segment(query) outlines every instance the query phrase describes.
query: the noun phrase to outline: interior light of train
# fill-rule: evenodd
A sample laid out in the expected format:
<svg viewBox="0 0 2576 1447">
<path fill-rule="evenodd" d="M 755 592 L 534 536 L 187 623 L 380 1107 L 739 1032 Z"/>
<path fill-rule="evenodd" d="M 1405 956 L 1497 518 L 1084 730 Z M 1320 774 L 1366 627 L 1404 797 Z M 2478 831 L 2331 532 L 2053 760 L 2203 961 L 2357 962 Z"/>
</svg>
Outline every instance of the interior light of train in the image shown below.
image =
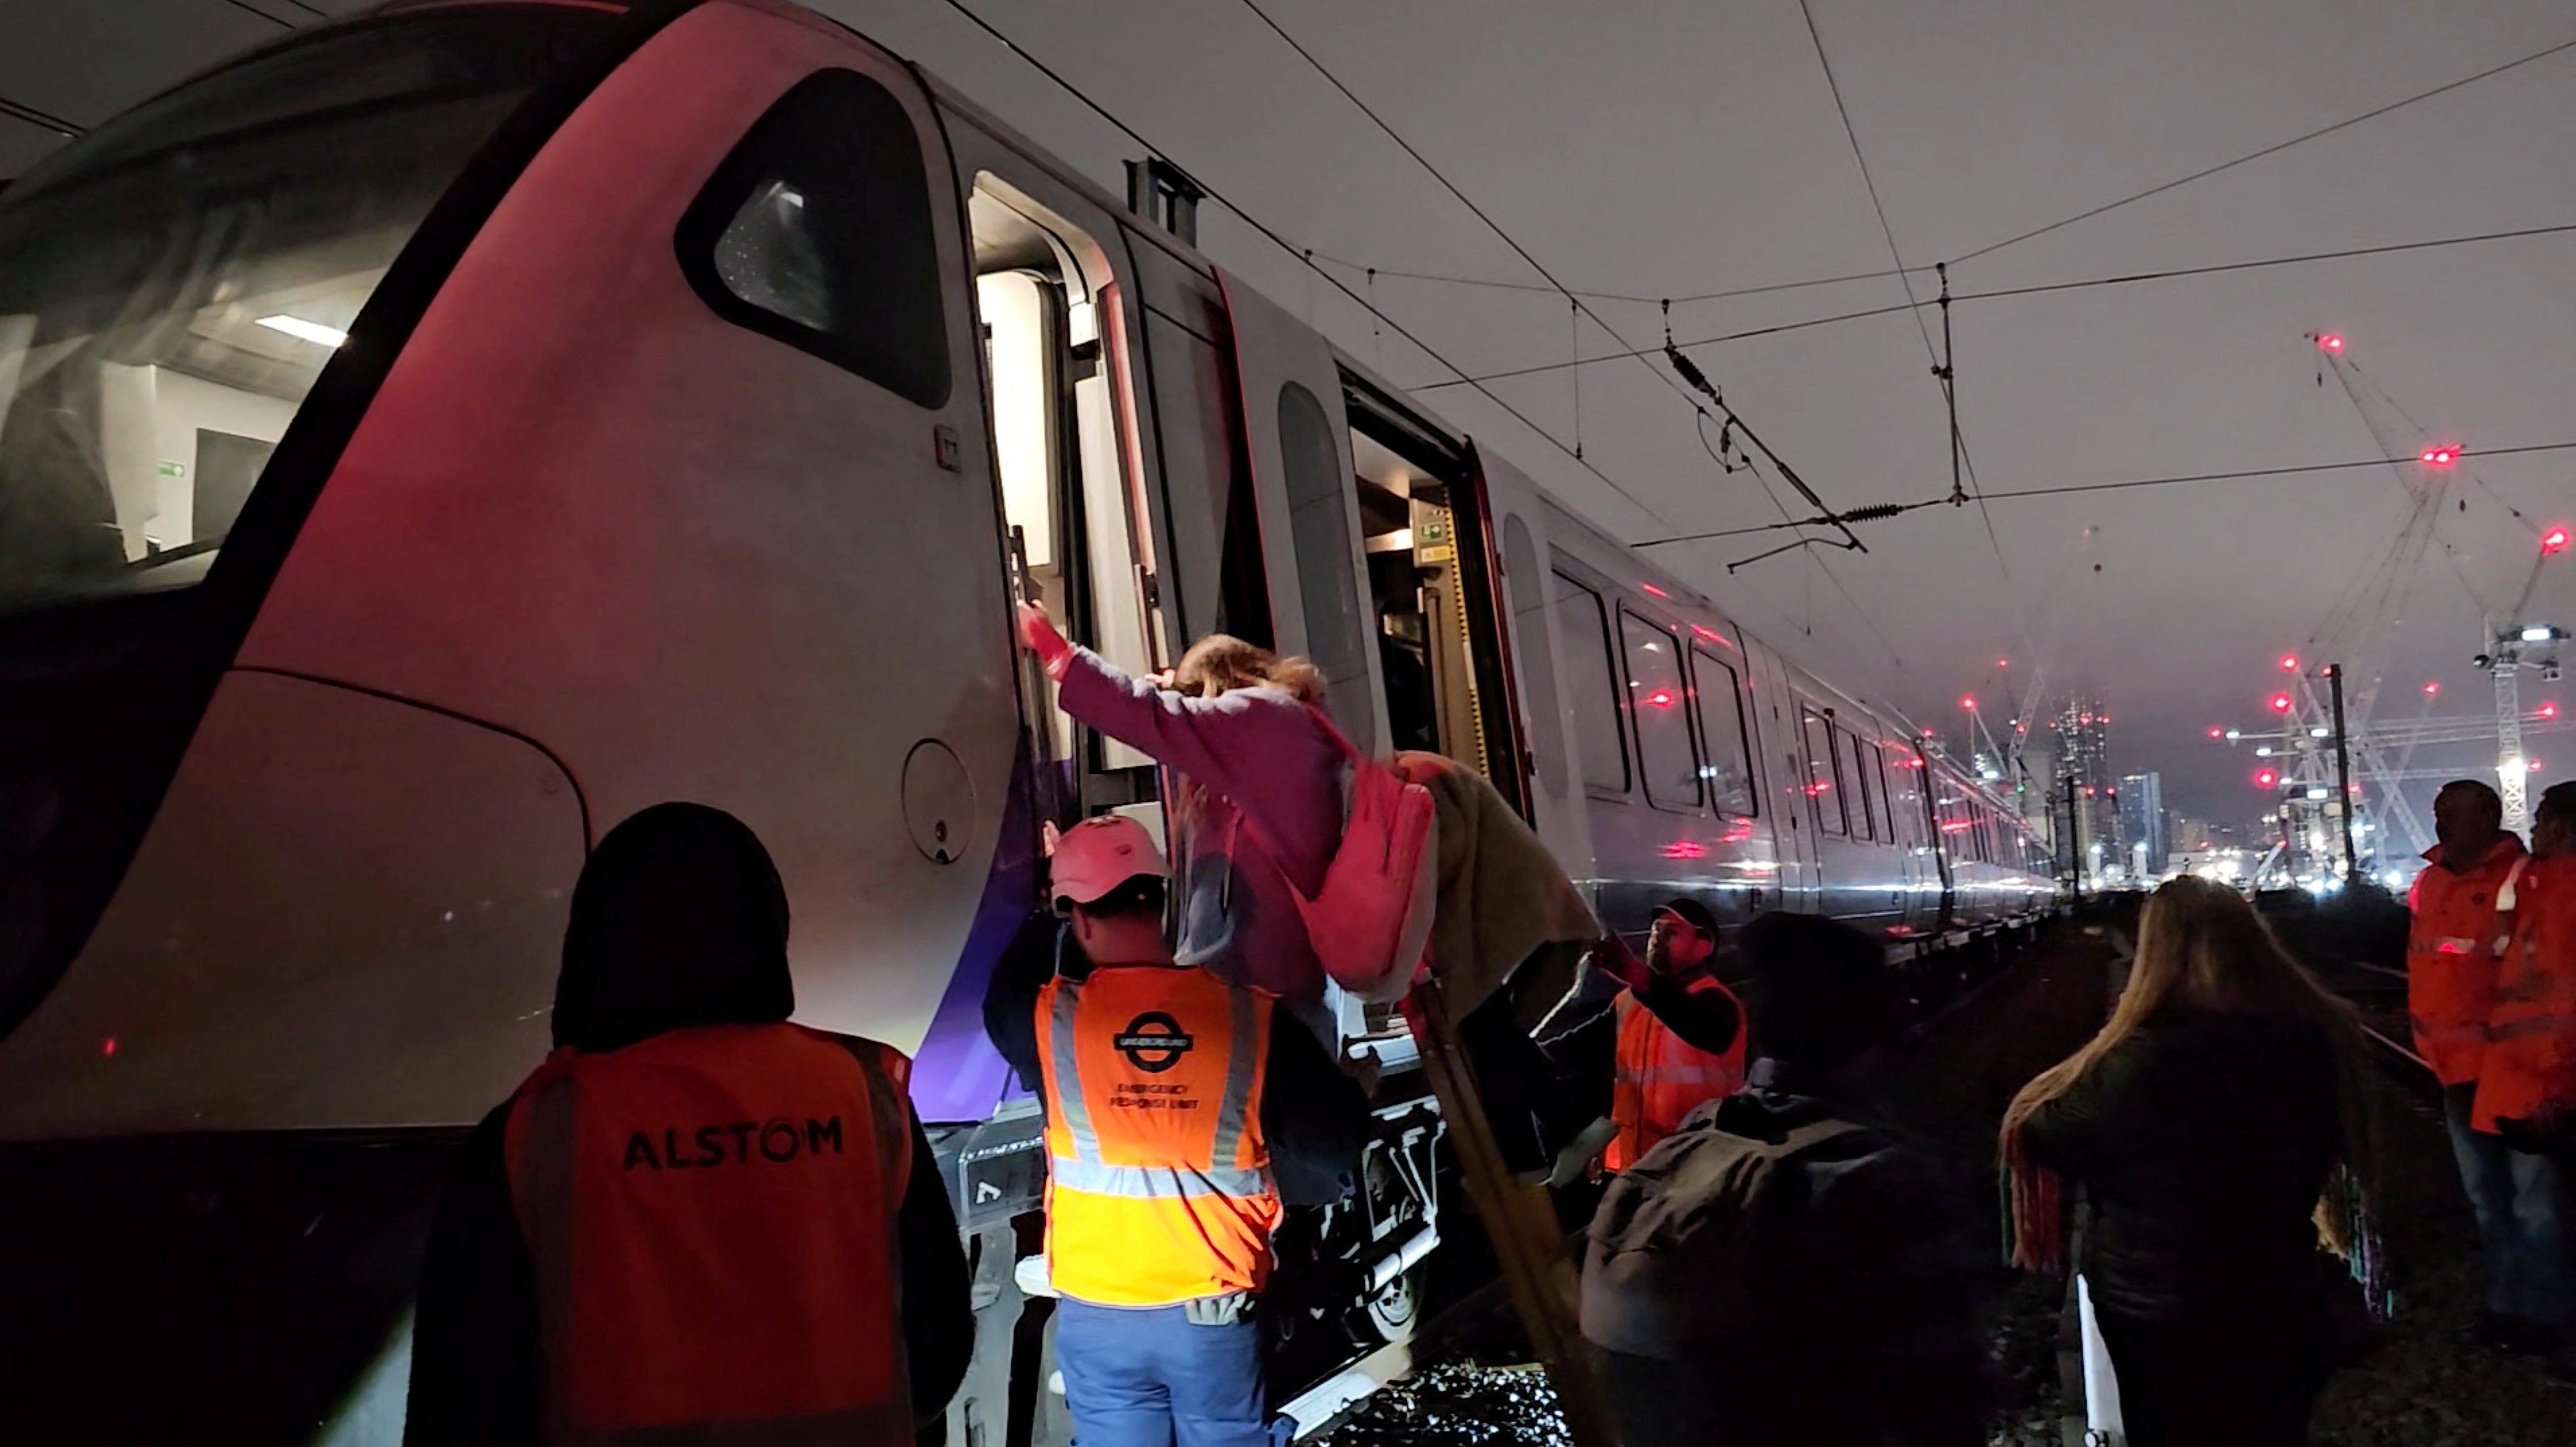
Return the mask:
<svg viewBox="0 0 2576 1447">
<path fill-rule="evenodd" d="M 2458 444 L 2440 444 L 2423 450 L 2419 455 L 2419 460 L 2425 464 L 2435 466 L 2447 466 L 2455 463 L 2462 450 Z"/>
<path fill-rule="evenodd" d="M 2316 342 L 2320 349 L 2330 353 L 2339 353 L 2345 347 L 2345 338 L 2339 333 L 2326 333 L 2318 336 Z"/>
<path fill-rule="evenodd" d="M 2571 538 L 2570 529 L 2564 525 L 2550 528 L 2540 539 L 2541 552 L 2545 556 L 2565 550 L 2569 545 Z"/>
<path fill-rule="evenodd" d="M 2279 661 L 2279 665 L 2282 670 L 2294 672 L 2299 668 L 2299 659 L 2295 653 L 2283 654 Z"/>
<path fill-rule="evenodd" d="M 343 345 L 348 339 L 348 332 L 286 314 L 276 314 L 255 319 L 258 325 L 304 341 L 335 349 Z"/>
</svg>

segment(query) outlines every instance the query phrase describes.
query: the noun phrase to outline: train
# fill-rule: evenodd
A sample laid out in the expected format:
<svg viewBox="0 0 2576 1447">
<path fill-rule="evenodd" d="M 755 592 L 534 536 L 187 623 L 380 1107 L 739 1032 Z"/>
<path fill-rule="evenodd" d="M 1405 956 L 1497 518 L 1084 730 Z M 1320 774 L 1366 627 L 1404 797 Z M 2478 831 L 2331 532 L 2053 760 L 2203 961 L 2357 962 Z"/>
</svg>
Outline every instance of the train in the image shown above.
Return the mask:
<svg viewBox="0 0 2576 1447">
<path fill-rule="evenodd" d="M 1766 909 L 1826 912 L 1879 934 L 1906 970 L 2031 924 L 2051 907 L 2055 869 L 2022 815 L 1880 706 L 1832 687 L 1286 310 L 953 89 L 837 22 L 775 0 L 411 0 L 290 35 L 176 86 L 50 156 L 0 192 L 0 1276 L 0 1370 L 14 1424 L 35 1438 L 373 1443 L 399 1439 L 413 1277 L 448 1156 L 540 1057 L 570 889 L 592 843 L 644 805 L 693 798 L 740 815 L 773 850 L 791 901 L 798 1018 L 905 1049 L 974 1265 L 979 1351 L 943 1440 L 1011 1447 L 1064 1440 L 1041 1303 L 1019 1291 L 1044 1173 L 1036 1106 L 984 1039 L 978 1008 L 992 962 L 1037 899 L 1042 825 L 1118 808 L 1159 824 L 1162 781 L 1150 761 L 1063 718 L 1011 639 L 1014 592 L 1034 591 L 1070 636 L 1139 671 L 1220 630 L 1314 660 L 1340 725 L 1366 749 L 1430 748 L 1481 770 L 1530 821 L 1613 928 L 1637 935 L 1658 902 L 1695 897 L 1730 928 Z M 1306 1287 L 1290 1397 L 1408 1331 L 1440 1229 L 1441 1124 L 1398 1017 L 1335 996 L 1343 1046 L 1378 1063 L 1378 1126 L 1359 1199 L 1282 1233 Z"/>
</svg>

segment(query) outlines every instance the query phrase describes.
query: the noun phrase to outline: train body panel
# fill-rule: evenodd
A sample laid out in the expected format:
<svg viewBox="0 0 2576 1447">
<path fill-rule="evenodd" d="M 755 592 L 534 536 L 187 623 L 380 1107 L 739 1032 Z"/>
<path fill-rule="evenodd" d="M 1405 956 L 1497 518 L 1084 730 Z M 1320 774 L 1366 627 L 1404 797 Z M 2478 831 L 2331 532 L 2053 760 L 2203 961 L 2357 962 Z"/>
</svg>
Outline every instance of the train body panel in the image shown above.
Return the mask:
<svg viewBox="0 0 2576 1447">
<path fill-rule="evenodd" d="M 103 129 L 0 198 L 0 362 L 34 357 L 0 394 L 0 559 L 37 580 L 32 603 L 1 586 L 1 847 L 38 817 L 36 879 L 0 860 L 0 1230 L 71 1324 L 0 1354 L 40 1378 L 131 1370 L 110 1303 L 194 1272 L 146 1365 L 224 1360 L 209 1341 L 275 1344 L 238 1382 L 190 1367 L 172 1401 L 199 1413 L 256 1390 L 361 1441 L 399 1421 L 401 1273 L 417 1257 L 434 1157 L 542 1055 L 558 942 L 583 851 L 634 809 L 675 797 L 729 808 L 769 843 L 791 896 L 799 1018 L 915 1051 L 914 1089 L 975 1257 L 981 1347 L 950 1440 L 1053 1441 L 1043 1314 L 1012 1279 L 1043 1178 L 1032 1104 L 982 1036 L 980 1001 L 995 956 L 1035 903 L 1039 824 L 1117 808 L 1161 828 L 1162 779 L 1149 760 L 1064 718 L 1009 636 L 1015 588 L 1117 664 L 1148 671 L 1214 630 L 1313 654 L 1346 729 L 1370 748 L 1436 750 L 1490 775 L 1620 932 L 1640 937 L 1656 904 L 1695 897 L 1731 929 L 1768 908 L 1846 916 L 1908 956 L 2044 909 L 2024 824 L 1884 710 L 1835 692 L 1306 326 L 957 94 L 834 24 L 766 0 L 605 9 L 535 3 L 425 4 L 301 34 Z M 1310 1327 L 1281 1370 L 1316 1373 L 1404 1324 L 1438 1220 L 1437 1120 L 1397 1022 L 1336 999 L 1345 1042 L 1388 1062 L 1362 1198 L 1292 1229 L 1283 1286 Z M 374 95 L 388 141 L 249 104 L 418 50 L 489 70 L 484 89 Z M 166 234 L 138 300 L 16 219 L 133 173 L 170 188 L 103 208 L 91 252 Z M 324 1296 L 355 1275 L 373 1283 L 352 1311 L 314 1314 L 355 1346 L 315 1355 L 250 1273 Z M 301 228 L 271 239 L 184 178 L 213 161 L 259 177 Z M 143 145 L 216 98 L 266 127 Z M 319 1237 L 270 1230 L 280 1212 L 348 1224 Z M 45 1242 L 78 1239 L 68 1259 L 128 1264 L 52 1271 Z M 185 1271 L 135 1242 L 191 1242 Z"/>
</svg>

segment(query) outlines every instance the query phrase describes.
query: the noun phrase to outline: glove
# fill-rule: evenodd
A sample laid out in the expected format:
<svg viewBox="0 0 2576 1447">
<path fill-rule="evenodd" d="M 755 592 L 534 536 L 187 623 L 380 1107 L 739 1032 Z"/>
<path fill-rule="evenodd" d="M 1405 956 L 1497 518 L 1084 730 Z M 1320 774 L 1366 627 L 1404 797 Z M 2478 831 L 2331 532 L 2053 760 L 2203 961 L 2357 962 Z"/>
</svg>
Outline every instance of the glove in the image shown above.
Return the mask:
<svg viewBox="0 0 2576 1447">
<path fill-rule="evenodd" d="M 1060 679 L 1072 656 L 1074 647 L 1059 634 L 1041 607 L 1023 603 L 1017 606 L 1017 626 L 1022 645 L 1037 657 L 1050 676 Z"/>
</svg>

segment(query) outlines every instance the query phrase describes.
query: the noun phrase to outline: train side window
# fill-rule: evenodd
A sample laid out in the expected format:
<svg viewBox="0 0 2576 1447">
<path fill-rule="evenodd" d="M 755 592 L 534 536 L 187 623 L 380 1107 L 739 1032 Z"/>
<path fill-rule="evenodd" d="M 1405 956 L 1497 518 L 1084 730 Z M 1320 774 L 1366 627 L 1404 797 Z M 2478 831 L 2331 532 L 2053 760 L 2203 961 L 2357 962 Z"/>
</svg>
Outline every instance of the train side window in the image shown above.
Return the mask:
<svg viewBox="0 0 2576 1447">
<path fill-rule="evenodd" d="M 1640 765 L 1649 802 L 1657 807 L 1676 810 L 1696 809 L 1702 797 L 1698 760 L 1693 747 L 1679 642 L 1673 633 L 1621 608 L 1619 623 L 1631 711 L 1635 720 Z"/>
<path fill-rule="evenodd" d="M 1886 828 L 1883 837 L 1890 842 L 1903 844 L 1911 838 L 1911 831 L 1901 831 L 1897 821 L 1882 744 L 1873 741 L 1860 744 L 1864 766 L 1869 770 Z"/>
<path fill-rule="evenodd" d="M 931 195 L 920 140 L 901 103 L 884 86 L 855 72 L 832 68 L 800 81 L 763 115 L 721 164 L 683 216 L 675 236 L 680 266 L 702 299 L 725 319 L 821 357 L 926 408 L 944 406 L 952 384 L 942 301 L 943 277 L 931 219 Z"/>
<path fill-rule="evenodd" d="M 1723 814 L 1747 818 L 1758 814 L 1758 798 L 1753 783 L 1740 680 L 1733 667 L 1696 646 L 1692 651 L 1696 706 L 1705 758 L 1704 772 L 1713 806 Z"/>
<path fill-rule="evenodd" d="M 1838 743 L 1841 774 L 1847 786 L 1848 798 L 1847 806 L 1853 835 L 1874 841 L 1878 836 L 1876 821 L 1877 786 L 1866 770 L 1863 755 L 1864 745 L 1857 735 L 1837 724 L 1834 730 Z"/>
<path fill-rule="evenodd" d="M 1818 706 L 1800 701 L 1801 733 L 1807 772 L 1806 790 L 1811 799 L 1818 828 L 1825 836 L 1844 837 L 1849 833 L 1842 791 L 1837 785 L 1829 721 Z"/>
<path fill-rule="evenodd" d="M 1562 573 L 1552 573 L 1555 620 L 1566 644 L 1569 694 L 1576 718 L 1580 774 L 1589 789 L 1613 795 L 1624 795 L 1630 786 L 1614 669 L 1609 649 L 1607 616 L 1598 593 Z"/>
<path fill-rule="evenodd" d="M 1898 747 L 1890 771 L 1889 803 L 1899 832 L 1897 837 L 1921 852 L 1926 844 L 1925 806 L 1923 797 L 1924 775 L 1920 758 L 1908 747 Z"/>
</svg>

